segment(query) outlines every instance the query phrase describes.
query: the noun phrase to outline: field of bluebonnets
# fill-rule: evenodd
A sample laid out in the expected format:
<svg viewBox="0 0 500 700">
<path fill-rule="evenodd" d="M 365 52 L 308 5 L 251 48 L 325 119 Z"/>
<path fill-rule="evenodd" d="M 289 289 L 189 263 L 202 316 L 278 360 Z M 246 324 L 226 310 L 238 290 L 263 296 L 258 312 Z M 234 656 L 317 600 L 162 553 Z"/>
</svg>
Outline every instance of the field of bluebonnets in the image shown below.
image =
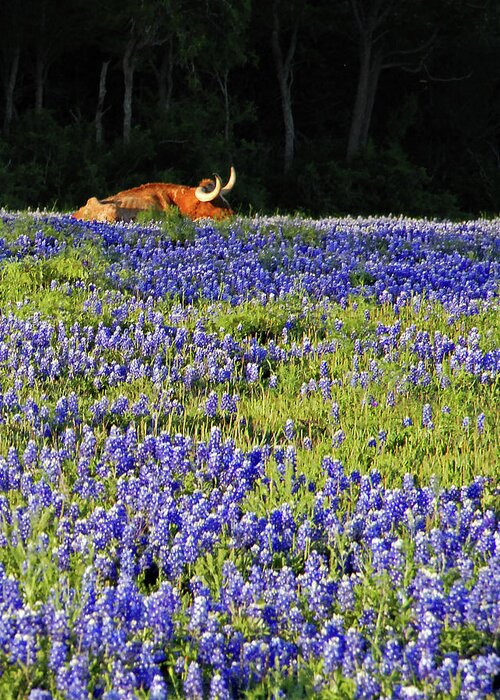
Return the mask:
<svg viewBox="0 0 500 700">
<path fill-rule="evenodd" d="M 67 216 L 1 213 L 0 232 L 0 697 L 5 698 L 239 698 L 493 698 L 500 688 L 499 367 L 500 220 L 457 223 L 390 218 L 308 220 L 282 217 L 239 219 L 225 225 L 196 225 L 171 216 L 158 224 L 114 225 L 78 222 Z"/>
</svg>

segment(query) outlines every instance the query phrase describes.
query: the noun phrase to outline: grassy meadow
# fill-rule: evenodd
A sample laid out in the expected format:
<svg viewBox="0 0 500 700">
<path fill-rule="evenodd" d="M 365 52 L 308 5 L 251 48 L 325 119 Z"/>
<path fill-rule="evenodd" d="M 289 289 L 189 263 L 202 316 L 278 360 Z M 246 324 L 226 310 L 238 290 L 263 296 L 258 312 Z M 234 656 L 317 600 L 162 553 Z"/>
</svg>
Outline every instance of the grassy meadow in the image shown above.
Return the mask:
<svg viewBox="0 0 500 700">
<path fill-rule="evenodd" d="M 128 225 L 81 222 L 64 215 L 0 212 L 0 697 L 36 700 L 55 698 L 211 698 L 494 698 L 500 690 L 500 424 L 499 221 L 442 222 L 391 217 L 311 219 L 284 216 L 244 218 L 221 224 L 193 223 L 174 216 Z"/>
</svg>

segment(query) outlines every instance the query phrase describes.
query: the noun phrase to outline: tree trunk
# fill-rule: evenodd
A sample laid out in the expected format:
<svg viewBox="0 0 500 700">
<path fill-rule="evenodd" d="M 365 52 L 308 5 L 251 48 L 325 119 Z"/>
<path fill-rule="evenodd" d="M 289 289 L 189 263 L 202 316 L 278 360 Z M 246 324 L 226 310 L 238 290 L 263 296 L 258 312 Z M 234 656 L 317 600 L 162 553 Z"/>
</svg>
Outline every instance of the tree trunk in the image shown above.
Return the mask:
<svg viewBox="0 0 500 700">
<path fill-rule="evenodd" d="M 224 130 L 224 139 L 226 146 L 229 144 L 230 138 L 231 128 L 230 109 L 230 105 L 228 85 L 228 70 L 226 70 L 223 75 L 217 72 L 217 80 L 223 96 L 224 102 L 224 113 L 225 117 Z"/>
<path fill-rule="evenodd" d="M 280 41 L 280 27 L 277 6 L 277 2 L 273 2 L 273 17 L 272 48 L 275 65 L 280 91 L 284 129 L 285 142 L 284 145 L 284 174 L 288 175 L 293 165 L 295 142 L 295 131 L 291 90 L 293 79 L 293 74 L 292 63 L 296 48 L 298 28 L 298 21 L 294 25 L 286 57 L 283 56 Z"/>
<path fill-rule="evenodd" d="M 35 70 L 35 113 L 40 114 L 43 108 L 44 94 L 45 70 L 45 62 L 43 52 L 40 48 L 37 55 Z"/>
<path fill-rule="evenodd" d="M 99 89 L 95 120 L 96 136 L 96 144 L 102 144 L 103 140 L 103 125 L 102 123 L 104 111 L 104 101 L 106 93 L 106 78 L 109 65 L 109 61 L 103 61 L 101 65 L 99 84 Z"/>
<path fill-rule="evenodd" d="M 122 63 L 124 80 L 123 118 L 123 141 L 126 146 L 130 143 L 132 116 L 132 107 L 133 85 L 135 65 L 135 40 L 131 38 L 128 43 L 124 54 Z"/>
<path fill-rule="evenodd" d="M 374 51 L 372 38 L 369 36 L 363 40 L 360 52 L 360 65 L 357 89 L 350 127 L 346 157 L 347 162 L 350 162 L 366 148 L 367 144 L 377 89 L 382 66 L 382 57 L 379 51 Z"/>
<path fill-rule="evenodd" d="M 41 12 L 38 29 L 38 40 L 36 56 L 35 73 L 35 113 L 40 114 L 43 108 L 44 96 L 44 86 L 46 75 L 46 53 L 45 49 L 46 33 L 46 5 L 44 1 L 41 8 Z"/>
<path fill-rule="evenodd" d="M 153 67 L 158 83 L 158 100 L 159 108 L 162 113 L 170 111 L 173 88 L 173 41 L 170 39 L 168 43 L 168 49 L 163 53 L 159 71 L 154 65 Z"/>
<path fill-rule="evenodd" d="M 396 4 L 395 0 L 376 0 L 366 3 L 362 0 L 351 0 L 351 7 L 359 36 L 359 70 L 356 96 L 351 119 L 346 156 L 346 161 L 350 162 L 365 149 L 367 145 L 372 117 L 380 75 L 383 68 L 389 67 L 389 64 L 383 65 L 383 55 L 389 19 Z M 415 53 L 411 50 L 402 53 Z"/>
<path fill-rule="evenodd" d="M 369 77 L 367 98 L 364 117 L 361 134 L 361 148 L 365 149 L 367 145 L 375 100 L 380 75 L 382 68 L 382 58 L 380 52 L 374 52 Z"/>
<path fill-rule="evenodd" d="M 371 89 L 370 85 L 370 81 L 372 70 L 371 59 L 372 53 L 371 36 L 363 39 L 360 50 L 360 62 L 356 96 L 351 120 L 346 157 L 347 162 L 351 162 L 363 149 L 365 145 L 368 131 L 367 114 L 371 97 L 371 105 L 373 108 L 374 93 Z"/>
<path fill-rule="evenodd" d="M 11 62 L 5 89 L 5 102 L 4 125 L 4 132 L 7 136 L 9 134 L 14 112 L 14 96 L 20 57 L 20 48 L 18 45 L 14 50 Z"/>
</svg>

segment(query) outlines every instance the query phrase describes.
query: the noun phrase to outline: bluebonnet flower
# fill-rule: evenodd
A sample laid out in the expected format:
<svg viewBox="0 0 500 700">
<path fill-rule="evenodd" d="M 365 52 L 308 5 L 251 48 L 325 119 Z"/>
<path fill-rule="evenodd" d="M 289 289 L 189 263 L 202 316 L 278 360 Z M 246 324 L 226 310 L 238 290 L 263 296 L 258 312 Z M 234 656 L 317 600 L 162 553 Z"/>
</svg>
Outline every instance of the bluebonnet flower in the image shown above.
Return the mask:
<svg viewBox="0 0 500 700">
<path fill-rule="evenodd" d="M 68 418 L 69 414 L 69 408 L 68 399 L 64 396 L 59 398 L 56 404 L 54 412 L 54 419 L 57 424 L 62 424 L 66 422 Z"/>
<path fill-rule="evenodd" d="M 12 412 L 16 411 L 19 407 L 19 401 L 18 396 L 15 390 L 9 387 L 3 396 L 3 403 L 5 407 L 8 411 Z"/>
<path fill-rule="evenodd" d="M 372 608 L 365 608 L 362 613 L 359 619 L 359 624 L 365 627 L 368 633 L 371 634 L 375 628 L 375 625 L 377 616 L 375 610 Z"/>
<path fill-rule="evenodd" d="M 212 418 L 216 415 L 218 407 L 218 397 L 216 393 L 212 391 L 207 398 L 205 404 L 204 411 L 205 415 Z"/>
<path fill-rule="evenodd" d="M 310 521 L 306 520 L 299 527 L 297 531 L 296 540 L 296 549 L 299 551 L 305 551 L 309 546 L 314 536 L 314 531 L 313 526 Z"/>
<path fill-rule="evenodd" d="M 129 401 L 127 397 L 120 395 L 115 400 L 111 406 L 110 411 L 112 414 L 120 416 L 124 414 L 128 410 L 129 406 Z"/>
<path fill-rule="evenodd" d="M 90 407 L 90 410 L 93 415 L 93 420 L 95 424 L 100 423 L 106 414 L 109 408 L 109 402 L 106 396 L 104 396 L 99 400 L 95 401 Z"/>
<path fill-rule="evenodd" d="M 332 446 L 335 447 L 340 447 L 340 446 L 345 440 L 345 434 L 343 430 L 339 430 L 333 435 L 332 442 Z"/>
<path fill-rule="evenodd" d="M 26 467 L 34 466 L 36 464 L 38 457 L 38 452 L 37 447 L 35 441 L 30 440 L 27 445 L 25 450 L 23 454 L 23 461 Z"/>
<path fill-rule="evenodd" d="M 477 430 L 480 435 L 484 432 L 486 417 L 484 413 L 482 413 L 478 415 L 477 420 Z"/>
<path fill-rule="evenodd" d="M 138 399 L 130 408 L 131 414 L 137 417 L 146 416 L 150 415 L 149 404 L 149 398 L 143 393 L 141 393 Z"/>
<path fill-rule="evenodd" d="M 284 475 L 286 471 L 286 464 L 291 465 L 294 477 L 295 473 L 295 468 L 297 463 L 297 459 L 296 450 L 294 445 L 287 445 L 284 452 L 284 462 L 277 462 L 278 468 L 280 472 Z"/>
<path fill-rule="evenodd" d="M 70 661 L 69 666 L 63 666 L 58 669 L 57 676 L 57 687 L 59 691 L 72 700 L 83 700 L 88 697 L 89 665 L 89 661 L 86 654 L 80 654 L 73 657 Z"/>
<path fill-rule="evenodd" d="M 498 634 L 499 630 L 500 610 L 500 600 L 498 594 L 500 583 L 500 558 L 496 556 L 490 560 L 489 565 L 480 571 L 477 580 L 469 594 L 469 599 L 466 605 L 465 612 L 467 621 L 472 624 L 478 629 L 493 634 Z"/>
<path fill-rule="evenodd" d="M 193 632 L 200 633 L 204 631 L 208 622 L 209 610 L 210 610 L 209 601 L 204 595 L 196 595 L 193 604 L 191 607 L 191 612 L 189 625 L 189 629 Z"/>
<path fill-rule="evenodd" d="M 23 409 L 24 414 L 28 420 L 32 423 L 35 428 L 39 427 L 40 421 L 39 415 L 40 411 L 38 404 L 32 399 L 28 398 L 25 403 Z"/>
<path fill-rule="evenodd" d="M 353 587 L 351 579 L 348 576 L 344 575 L 341 580 L 338 587 L 337 594 L 339 604 L 342 612 L 345 612 L 354 608 L 355 599 Z"/>
<path fill-rule="evenodd" d="M 318 383 L 319 387 L 321 391 L 323 400 L 326 401 L 331 399 L 332 393 L 331 391 L 332 383 L 330 379 L 326 377 L 321 377 Z"/>
<path fill-rule="evenodd" d="M 431 430 L 434 428 L 432 417 L 432 409 L 430 404 L 424 404 L 422 411 L 422 426 Z"/>
<path fill-rule="evenodd" d="M 313 378 L 312 378 L 307 382 L 306 387 L 306 395 L 309 395 L 314 393 L 317 391 L 318 385 L 315 379 Z"/>
<path fill-rule="evenodd" d="M 436 662 L 435 657 L 439 649 L 440 637 L 444 622 L 430 611 L 426 611 L 423 615 L 423 617 L 419 622 L 419 630 L 417 638 L 417 647 L 420 653 L 419 669 L 419 674 L 421 678 L 426 678 L 434 671 Z"/>
<path fill-rule="evenodd" d="M 28 700 L 52 700 L 52 695 L 50 691 L 38 688 L 35 688 L 30 691 L 29 697 L 28 695 Z"/>
<path fill-rule="evenodd" d="M 294 423 L 293 419 L 290 418 L 286 420 L 286 421 L 284 429 L 284 433 L 287 440 L 293 440 L 295 432 Z"/>
<path fill-rule="evenodd" d="M 380 684 L 376 678 L 368 671 L 364 670 L 360 670 L 355 674 L 356 688 L 354 698 L 356 700 L 371 700 L 372 698 L 376 698 L 380 696 Z"/>
<path fill-rule="evenodd" d="M 237 404 L 239 400 L 239 396 L 236 394 L 232 396 L 229 393 L 225 392 L 221 398 L 220 405 L 221 410 L 230 415 L 235 415 L 237 412 Z"/>
<path fill-rule="evenodd" d="M 66 662 L 68 654 L 68 644 L 64 641 L 52 640 L 50 651 L 49 660 L 49 668 L 53 671 L 51 672 L 57 673 L 58 669 L 62 667 Z"/>
<path fill-rule="evenodd" d="M 459 668 L 461 677 L 461 696 L 465 698 L 484 698 L 493 695 L 493 682 L 500 672 L 500 662 L 498 654 L 492 653 L 476 656 L 476 658 L 461 660 L 459 664 Z"/>
<path fill-rule="evenodd" d="M 191 661 L 189 665 L 186 678 L 183 687 L 186 700 L 203 700 L 203 686 L 201 669 L 199 665 L 196 661 Z"/>
<path fill-rule="evenodd" d="M 166 700 L 168 696 L 167 686 L 165 681 L 163 677 L 160 673 L 156 673 L 154 676 L 149 689 L 149 696 L 150 700 Z"/>
<path fill-rule="evenodd" d="M 189 390 L 197 380 L 199 377 L 199 373 L 195 367 L 191 365 L 189 365 L 184 368 L 183 382 L 186 388 Z"/>
<path fill-rule="evenodd" d="M 450 378 L 446 375 L 445 376 L 444 374 L 440 376 L 440 387 L 441 389 L 445 389 L 451 386 L 451 382 Z"/>
<path fill-rule="evenodd" d="M 477 477 L 473 482 L 463 487 L 463 492 L 462 499 L 469 499 L 473 501 L 478 501 L 482 497 L 484 489 L 484 481 L 481 477 Z"/>
<path fill-rule="evenodd" d="M 74 430 L 71 428 L 67 428 L 64 432 L 61 437 L 61 441 L 63 446 L 64 452 L 64 458 L 69 458 L 75 455 L 76 451 L 76 436 Z"/>
<path fill-rule="evenodd" d="M 355 376 L 357 380 L 352 383 L 352 386 L 356 386 L 356 385 L 359 380 L 359 384 L 362 388 L 366 389 L 369 383 L 370 379 L 369 373 L 367 371 L 357 372 Z M 369 405 L 371 406 L 374 399 L 371 395 L 369 398 Z"/>
<path fill-rule="evenodd" d="M 246 378 L 249 383 L 254 383 L 258 380 L 259 374 L 259 369 L 257 363 L 248 362 L 246 366 Z"/>
</svg>

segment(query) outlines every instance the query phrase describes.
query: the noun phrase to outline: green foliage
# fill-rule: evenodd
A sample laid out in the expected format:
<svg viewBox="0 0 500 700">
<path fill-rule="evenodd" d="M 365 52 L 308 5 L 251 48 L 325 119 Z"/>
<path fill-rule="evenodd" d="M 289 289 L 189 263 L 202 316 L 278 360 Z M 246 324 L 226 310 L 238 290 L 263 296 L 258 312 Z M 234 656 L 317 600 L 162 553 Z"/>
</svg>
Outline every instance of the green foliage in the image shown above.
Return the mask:
<svg viewBox="0 0 500 700">
<path fill-rule="evenodd" d="M 306 163 L 299 177 L 298 191 L 294 195 L 298 197 L 302 194 L 305 208 L 314 213 L 320 201 L 320 213 L 324 215 L 335 213 L 380 214 L 390 213 L 417 216 L 459 218 L 461 210 L 454 196 L 446 191 L 436 191 L 424 167 L 413 164 L 399 142 L 394 141 L 386 147 L 378 148 L 372 145 L 350 165 L 334 160 L 328 162 Z"/>
<path fill-rule="evenodd" d="M 290 296 L 284 301 L 271 301 L 263 305 L 255 301 L 244 303 L 234 308 L 224 305 L 210 320 L 210 327 L 216 331 L 229 333 L 238 339 L 254 337 L 261 343 L 266 343 L 270 338 L 278 339 L 286 324 L 290 331 L 290 337 L 301 338 L 306 328 L 310 327 L 319 316 L 318 312 L 314 311 L 304 315 L 302 297 L 297 296 Z"/>
<path fill-rule="evenodd" d="M 177 207 L 173 207 L 165 211 L 147 210 L 139 213 L 137 217 L 137 223 L 145 225 L 150 224 L 155 224 L 152 232 L 157 233 L 157 228 L 164 235 L 174 242 L 183 244 L 188 241 L 193 241 L 196 234 L 196 228 L 194 222 L 181 215 Z"/>
<path fill-rule="evenodd" d="M 454 217 L 471 212 L 497 212 L 499 185 L 497 124 L 500 106 L 496 77 L 499 60 L 498 9 L 491 1 L 475 8 L 464 3 L 409 2 L 372 4 L 383 9 L 381 39 L 376 49 L 396 54 L 382 56 L 382 64 L 409 70 L 383 70 L 375 91 L 368 146 L 354 164 L 346 165 L 345 154 L 359 74 L 357 35 L 351 4 L 327 1 L 274 3 L 280 20 L 279 37 L 284 55 L 296 25 L 298 29 L 291 93 L 295 134 L 295 164 L 288 178 L 282 175 L 283 113 L 271 48 L 270 7 L 249 0 L 193 2 L 112 0 L 103 7 L 76 0 L 61 7 L 52 1 L 40 3 L 3 3 L 0 9 L 4 87 L 0 144 L 0 205 L 11 209 L 33 207 L 77 208 L 91 196 L 104 196 L 144 182 L 164 179 L 191 184 L 234 163 L 240 179 L 230 201 L 241 211 L 298 211 L 319 214 L 399 213 Z M 123 57 L 132 46 L 135 77 L 132 99 L 132 129 L 129 143 L 123 144 Z M 103 142 L 96 144 L 96 103 L 102 60 L 109 61 L 102 115 Z M 446 26 L 435 38 L 429 28 Z"/>
<path fill-rule="evenodd" d="M 107 286 L 105 271 L 105 261 L 99 247 L 83 240 L 76 244 L 67 245 L 66 239 L 70 235 L 56 231 L 46 224 L 39 226 L 31 215 L 17 217 L 13 225 L 5 223 L 0 226 L 0 238 L 10 242 L 10 249 L 16 254 L 16 240 L 20 237 L 26 237 L 32 241 L 37 230 L 43 230 L 44 235 L 59 243 L 61 249 L 49 257 L 40 258 L 34 255 L 18 259 L 12 257 L 4 262 L 0 270 L 0 302 L 7 308 L 15 309 L 18 315 L 28 316 L 36 310 L 44 315 L 58 317 L 69 322 L 85 317 L 83 303 L 87 295 L 87 285 L 98 283 L 104 290 Z"/>
</svg>

